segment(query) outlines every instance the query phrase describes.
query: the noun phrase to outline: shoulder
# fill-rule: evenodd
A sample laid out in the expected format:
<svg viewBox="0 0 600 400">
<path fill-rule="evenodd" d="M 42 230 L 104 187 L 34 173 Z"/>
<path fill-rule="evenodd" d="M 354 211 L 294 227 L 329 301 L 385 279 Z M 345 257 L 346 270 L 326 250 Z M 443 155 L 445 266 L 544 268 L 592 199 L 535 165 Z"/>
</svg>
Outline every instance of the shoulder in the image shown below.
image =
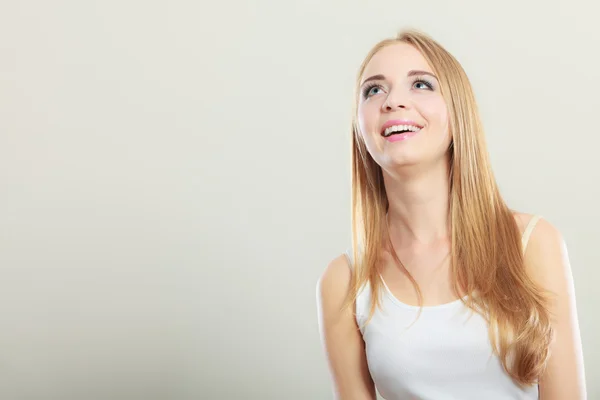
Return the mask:
<svg viewBox="0 0 600 400">
<path fill-rule="evenodd" d="M 539 250 L 550 251 L 558 249 L 565 246 L 565 242 L 562 234 L 556 226 L 545 218 L 539 218 L 532 232 L 529 244 L 527 250 L 531 250 L 531 253 L 539 252 Z"/>
<path fill-rule="evenodd" d="M 521 234 L 523 234 L 529 224 L 535 216 L 534 214 L 525 213 L 514 211 L 513 212 L 513 216 Z"/>
<path fill-rule="evenodd" d="M 319 278 L 317 283 L 316 300 L 319 324 L 322 336 L 325 337 L 326 332 L 338 331 L 338 329 L 354 329 L 355 325 L 353 318 L 352 310 L 344 307 L 349 292 L 351 281 L 351 273 L 346 256 L 342 254 L 331 260 L 324 269 Z"/>
<path fill-rule="evenodd" d="M 331 298 L 329 297 L 339 298 L 345 296 L 349 288 L 351 280 L 351 269 L 347 258 L 345 254 L 341 254 L 330 261 L 326 266 L 319 277 L 317 284 L 318 297 Z"/>
<path fill-rule="evenodd" d="M 375 399 L 375 387 L 369 372 L 365 351 L 365 346 L 354 310 L 346 301 L 351 281 L 352 275 L 347 256 L 343 254 L 332 259 L 324 269 L 319 279 L 317 294 L 318 320 L 320 335 L 328 362 L 334 385 L 335 398 L 353 399 L 357 398 L 366 399 Z"/>
<path fill-rule="evenodd" d="M 565 240 L 559 229 L 546 219 L 540 218 L 532 231 L 528 245 L 525 251 L 524 260 L 525 267 L 531 280 L 543 291 L 548 300 L 547 307 L 554 333 L 554 338 L 551 345 L 550 356 L 545 373 L 540 382 L 540 389 L 554 398 L 586 398 L 585 377 L 576 303 L 575 287 Z"/>
<path fill-rule="evenodd" d="M 544 218 L 539 218 L 531 232 L 524 256 L 525 267 L 528 271 L 531 277 L 539 284 L 546 289 L 554 292 L 565 282 L 565 278 L 570 275 L 570 267 L 568 258 L 566 242 L 560 230 L 552 223 Z M 520 227 L 522 232 L 534 216 L 521 213 L 520 219 L 525 224 Z"/>
</svg>

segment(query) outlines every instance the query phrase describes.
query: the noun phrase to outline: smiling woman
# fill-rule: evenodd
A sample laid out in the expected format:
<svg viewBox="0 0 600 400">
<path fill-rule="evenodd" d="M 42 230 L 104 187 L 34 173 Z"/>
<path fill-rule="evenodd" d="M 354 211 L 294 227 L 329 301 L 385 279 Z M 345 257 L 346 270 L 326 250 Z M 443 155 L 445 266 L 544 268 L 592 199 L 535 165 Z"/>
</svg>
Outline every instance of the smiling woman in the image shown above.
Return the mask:
<svg viewBox="0 0 600 400">
<path fill-rule="evenodd" d="M 564 241 L 555 227 L 541 217 L 517 212 L 507 207 L 494 180 L 472 87 L 459 62 L 438 43 L 425 34 L 410 30 L 377 44 L 366 57 L 358 73 L 352 137 L 353 249 L 331 261 L 319 280 L 317 293 L 320 329 L 338 399 L 375 399 L 375 387 L 387 399 L 536 399 L 549 400 L 586 398 L 581 348 L 570 267 Z"/>
<path fill-rule="evenodd" d="M 393 142 L 406 139 L 413 136 L 424 127 L 413 121 L 392 119 L 385 122 L 380 133 L 389 141 Z M 378 74 L 365 79 L 363 86 L 362 95 L 364 99 L 368 98 L 379 93 L 373 93 L 373 89 L 383 90 L 381 84 L 376 81 L 387 81 L 384 75 Z M 416 89 L 434 90 L 434 85 L 424 77 L 414 79 L 413 87 Z M 432 73 L 424 71 L 414 71 L 409 71 L 408 76 L 423 76 L 428 75 L 433 78 L 437 79 Z M 425 85 L 419 87 L 416 85 Z"/>
</svg>

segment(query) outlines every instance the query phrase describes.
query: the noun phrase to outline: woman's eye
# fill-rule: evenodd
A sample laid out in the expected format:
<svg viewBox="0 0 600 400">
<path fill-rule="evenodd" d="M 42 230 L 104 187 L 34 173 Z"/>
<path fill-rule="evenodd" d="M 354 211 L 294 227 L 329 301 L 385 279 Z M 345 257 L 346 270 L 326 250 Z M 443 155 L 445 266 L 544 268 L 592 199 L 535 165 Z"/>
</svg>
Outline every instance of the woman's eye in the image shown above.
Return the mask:
<svg viewBox="0 0 600 400">
<path fill-rule="evenodd" d="M 433 88 L 431 84 L 427 82 L 423 81 L 416 81 L 413 86 L 417 89 L 421 89 L 432 90 Z"/>
<path fill-rule="evenodd" d="M 371 96 L 376 94 L 379 92 L 375 92 L 382 89 L 376 86 L 371 88 L 367 91 L 367 96 Z"/>
</svg>

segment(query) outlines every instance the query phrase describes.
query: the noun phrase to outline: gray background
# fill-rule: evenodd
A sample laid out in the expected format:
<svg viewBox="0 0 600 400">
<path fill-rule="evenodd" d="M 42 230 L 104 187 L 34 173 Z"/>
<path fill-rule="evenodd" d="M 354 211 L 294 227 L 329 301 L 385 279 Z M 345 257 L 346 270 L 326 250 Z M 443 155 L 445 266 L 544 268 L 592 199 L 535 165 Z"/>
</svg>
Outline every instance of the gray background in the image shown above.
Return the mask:
<svg viewBox="0 0 600 400">
<path fill-rule="evenodd" d="M 192 1 L 0 1 L 0 399 L 331 399 L 330 382 L 318 335 L 315 302 L 316 280 L 328 262 L 350 244 L 350 118 L 354 77 L 359 64 L 372 44 L 404 27 L 422 28 L 459 58 L 473 82 L 485 125 L 494 168 L 507 202 L 520 211 L 542 214 L 561 229 L 569 246 L 577 293 L 590 399 L 600 399 L 599 323 L 597 310 L 600 204 L 597 119 L 600 102 L 600 30 L 594 1 L 532 2 L 281 1 L 196 2 Z"/>
</svg>

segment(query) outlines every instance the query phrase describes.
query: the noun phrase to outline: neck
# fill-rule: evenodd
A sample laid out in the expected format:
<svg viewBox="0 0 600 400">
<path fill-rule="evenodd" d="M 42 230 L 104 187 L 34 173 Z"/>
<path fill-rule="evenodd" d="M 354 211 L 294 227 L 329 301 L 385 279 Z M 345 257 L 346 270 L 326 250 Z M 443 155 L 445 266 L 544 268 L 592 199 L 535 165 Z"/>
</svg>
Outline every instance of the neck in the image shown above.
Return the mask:
<svg viewBox="0 0 600 400">
<path fill-rule="evenodd" d="M 389 203 L 388 218 L 390 234 L 402 243 L 427 245 L 447 240 L 450 234 L 449 213 L 449 168 L 447 163 L 440 163 L 440 165 L 426 169 L 406 171 L 383 172 L 384 182 Z"/>
</svg>

